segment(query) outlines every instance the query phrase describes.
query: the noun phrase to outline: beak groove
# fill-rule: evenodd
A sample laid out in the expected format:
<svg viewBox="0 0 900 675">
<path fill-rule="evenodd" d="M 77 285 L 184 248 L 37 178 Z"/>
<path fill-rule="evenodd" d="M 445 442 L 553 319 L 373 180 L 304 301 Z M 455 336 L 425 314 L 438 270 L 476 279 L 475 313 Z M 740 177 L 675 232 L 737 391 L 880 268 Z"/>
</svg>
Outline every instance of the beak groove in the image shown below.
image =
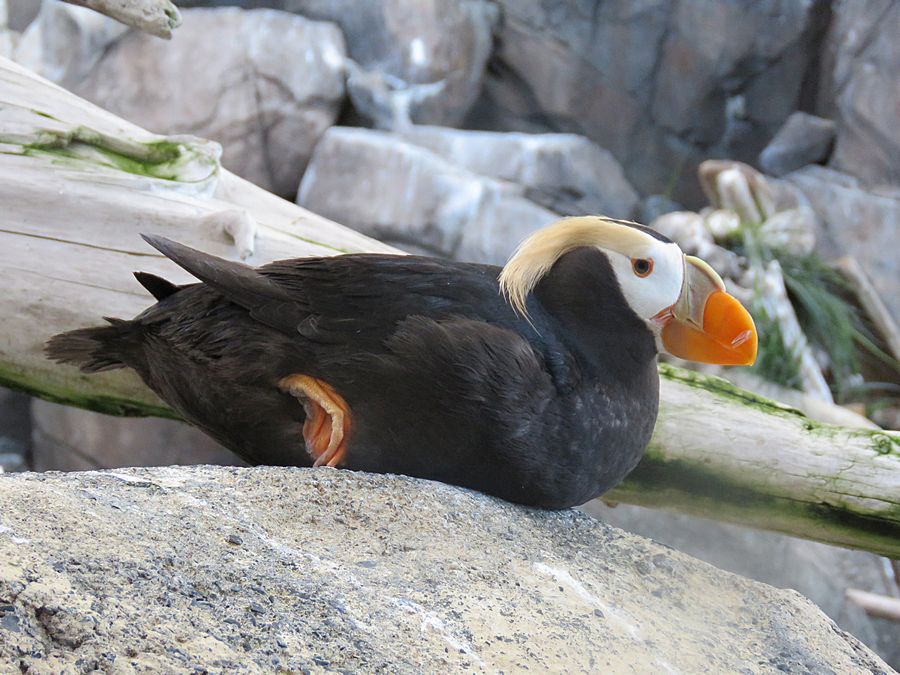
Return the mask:
<svg viewBox="0 0 900 675">
<path fill-rule="evenodd" d="M 691 256 L 685 256 L 685 280 L 681 296 L 672 309 L 673 316 L 663 327 L 661 337 L 666 351 L 677 357 L 697 362 L 724 365 L 752 365 L 756 360 L 758 337 L 752 317 L 737 299 L 725 292 L 722 280 L 708 264 Z"/>
</svg>

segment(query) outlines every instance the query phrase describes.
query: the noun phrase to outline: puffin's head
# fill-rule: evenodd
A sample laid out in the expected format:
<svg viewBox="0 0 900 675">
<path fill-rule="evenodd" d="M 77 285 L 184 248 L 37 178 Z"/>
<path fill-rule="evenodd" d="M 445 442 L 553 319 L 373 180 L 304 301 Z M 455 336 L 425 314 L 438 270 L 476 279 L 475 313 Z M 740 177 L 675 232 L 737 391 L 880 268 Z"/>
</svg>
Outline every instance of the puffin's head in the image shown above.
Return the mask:
<svg viewBox="0 0 900 675">
<path fill-rule="evenodd" d="M 654 334 L 659 349 L 686 360 L 727 365 L 751 365 L 755 361 L 757 350 L 757 335 L 751 315 L 734 297 L 726 293 L 723 281 L 708 264 L 696 257 L 684 255 L 677 244 L 649 228 L 632 222 L 592 216 L 563 219 L 533 234 L 521 244 L 503 269 L 499 278 L 501 288 L 517 312 L 527 317 L 526 300 L 541 280 L 565 254 L 583 247 L 598 248 L 607 258 L 622 294 L 631 309 Z"/>
</svg>

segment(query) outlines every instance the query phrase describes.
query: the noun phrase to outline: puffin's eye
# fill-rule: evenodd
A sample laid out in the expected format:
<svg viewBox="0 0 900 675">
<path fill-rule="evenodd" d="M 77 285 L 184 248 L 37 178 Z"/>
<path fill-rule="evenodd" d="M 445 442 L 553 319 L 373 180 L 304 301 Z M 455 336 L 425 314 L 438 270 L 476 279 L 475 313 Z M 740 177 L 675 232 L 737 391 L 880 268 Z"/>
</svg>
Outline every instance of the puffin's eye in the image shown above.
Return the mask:
<svg viewBox="0 0 900 675">
<path fill-rule="evenodd" d="M 650 275 L 653 270 L 653 260 L 651 259 L 636 258 L 631 260 L 634 273 L 639 277 L 646 277 Z"/>
</svg>

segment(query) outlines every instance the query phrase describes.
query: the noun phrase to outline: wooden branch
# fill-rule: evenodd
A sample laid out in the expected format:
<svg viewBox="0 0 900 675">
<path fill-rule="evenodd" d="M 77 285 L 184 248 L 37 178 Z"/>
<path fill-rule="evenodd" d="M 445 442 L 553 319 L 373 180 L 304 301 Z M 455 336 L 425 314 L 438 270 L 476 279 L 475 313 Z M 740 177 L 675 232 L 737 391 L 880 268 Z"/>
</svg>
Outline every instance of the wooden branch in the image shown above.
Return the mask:
<svg viewBox="0 0 900 675">
<path fill-rule="evenodd" d="M 900 622 L 900 599 L 885 596 L 857 589 L 850 588 L 846 590 L 845 594 L 848 599 L 861 608 L 870 616 Z"/>
<path fill-rule="evenodd" d="M 623 484 L 607 494 L 611 500 L 720 520 L 900 558 L 900 433 L 818 424 L 795 410 L 734 387 L 721 379 L 661 364 L 662 383 L 660 412 L 654 436 L 642 462 Z"/>
<path fill-rule="evenodd" d="M 141 242 L 139 232 L 157 233 L 256 265 L 278 258 L 349 251 L 389 251 L 393 249 L 279 199 L 221 169 L 215 144 L 192 138 L 154 136 L 105 112 L 0 58 L 0 201 L 5 207 L 0 228 L 0 314 L 6 321 L 0 342 L 0 382 L 52 400 L 115 414 L 173 415 L 129 370 L 89 376 L 45 360 L 42 343 L 55 332 L 96 324 L 102 314 L 129 318 L 150 304 L 150 298 L 129 275 L 137 269 L 160 273 L 180 282 L 191 278 Z M 662 365 L 661 409 L 656 432 L 644 460 L 628 480 L 609 495 L 610 499 L 704 516 L 900 557 L 900 436 L 886 432 L 823 426 L 794 411 L 730 386 L 722 380 Z"/>
<path fill-rule="evenodd" d="M 169 0 L 63 0 L 71 4 L 89 8 L 106 15 L 124 24 L 164 39 L 171 39 L 173 32 L 181 23 L 181 16 L 176 6 Z"/>
<path fill-rule="evenodd" d="M 859 302 L 866 314 L 872 321 L 877 331 L 885 340 L 889 353 L 895 359 L 900 361 L 900 330 L 863 268 L 856 259 L 848 256 L 835 260 L 835 265 L 853 289 Z"/>
</svg>

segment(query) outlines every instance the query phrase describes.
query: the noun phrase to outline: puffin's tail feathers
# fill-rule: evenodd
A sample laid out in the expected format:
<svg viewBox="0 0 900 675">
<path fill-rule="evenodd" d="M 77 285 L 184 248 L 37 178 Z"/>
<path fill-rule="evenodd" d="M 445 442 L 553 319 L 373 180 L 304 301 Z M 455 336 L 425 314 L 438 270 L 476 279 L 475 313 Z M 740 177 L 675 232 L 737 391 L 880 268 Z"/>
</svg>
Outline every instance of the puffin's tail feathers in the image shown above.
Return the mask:
<svg viewBox="0 0 900 675">
<path fill-rule="evenodd" d="M 178 292 L 182 288 L 177 285 L 163 278 L 153 274 L 145 272 L 138 271 L 133 273 L 137 281 L 158 301 L 160 301 Z"/>
<path fill-rule="evenodd" d="M 44 350 L 48 358 L 57 362 L 78 365 L 83 372 L 90 373 L 106 371 L 126 367 L 126 363 L 122 360 L 122 356 L 133 343 L 134 331 L 131 322 L 119 319 L 104 318 L 110 325 L 75 330 L 55 335 L 46 342 Z"/>
<path fill-rule="evenodd" d="M 286 312 L 285 307 L 293 304 L 294 299 L 278 284 L 252 268 L 244 264 L 220 258 L 175 242 L 157 235 L 141 234 L 144 240 L 171 260 L 234 303 L 252 312 L 265 322 L 266 308 L 271 305 L 277 309 L 276 314 Z"/>
</svg>

